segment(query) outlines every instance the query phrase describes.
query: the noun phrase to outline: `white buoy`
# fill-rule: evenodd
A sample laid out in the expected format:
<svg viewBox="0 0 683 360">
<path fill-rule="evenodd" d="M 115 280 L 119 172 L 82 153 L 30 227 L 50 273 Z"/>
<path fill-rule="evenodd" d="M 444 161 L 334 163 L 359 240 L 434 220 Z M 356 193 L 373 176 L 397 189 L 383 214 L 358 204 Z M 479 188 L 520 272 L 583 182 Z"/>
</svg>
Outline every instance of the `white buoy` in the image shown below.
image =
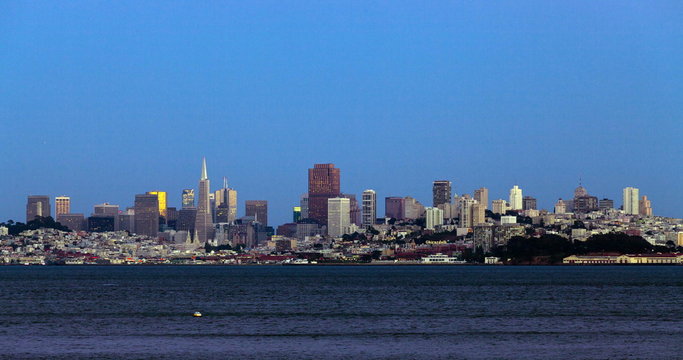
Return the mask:
<svg viewBox="0 0 683 360">
<path fill-rule="evenodd" d="M 194 312 L 193 315 L 195 317 L 202 317 L 202 314 L 199 312 Z"/>
</svg>

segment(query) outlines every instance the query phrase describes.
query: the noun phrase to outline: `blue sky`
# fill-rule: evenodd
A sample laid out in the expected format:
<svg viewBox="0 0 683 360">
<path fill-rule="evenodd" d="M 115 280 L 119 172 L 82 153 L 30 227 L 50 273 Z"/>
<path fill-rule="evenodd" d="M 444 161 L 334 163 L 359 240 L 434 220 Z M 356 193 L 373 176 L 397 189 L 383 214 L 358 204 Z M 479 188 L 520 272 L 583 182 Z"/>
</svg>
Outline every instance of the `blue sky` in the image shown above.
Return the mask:
<svg viewBox="0 0 683 360">
<path fill-rule="evenodd" d="M 681 142 L 683 123 L 683 4 L 678 1 L 429 1 L 130 1 L 12 2 L 0 2 L 0 218 L 23 221 L 27 194 L 71 195 L 74 212 L 91 213 L 93 204 L 107 202 L 131 207 L 135 194 L 157 189 L 169 192 L 170 206 L 180 206 L 180 189 L 197 186 L 202 156 L 206 156 L 214 189 L 225 175 L 237 191 L 242 215 L 246 199 L 268 199 L 271 224 L 287 222 L 307 184 L 307 169 L 315 163 L 332 162 L 342 169 L 342 191 L 356 194 L 373 187 L 381 200 L 386 196 L 413 196 L 430 206 L 432 180 L 451 179 L 456 193 L 470 193 L 481 185 L 490 188 L 490 199 L 507 198 L 508 188 L 517 183 L 547 209 L 560 197 L 569 198 L 580 177 L 591 194 L 621 201 L 621 188 L 634 185 L 651 198 L 655 214 L 683 218 L 679 205 L 683 200 Z"/>
</svg>

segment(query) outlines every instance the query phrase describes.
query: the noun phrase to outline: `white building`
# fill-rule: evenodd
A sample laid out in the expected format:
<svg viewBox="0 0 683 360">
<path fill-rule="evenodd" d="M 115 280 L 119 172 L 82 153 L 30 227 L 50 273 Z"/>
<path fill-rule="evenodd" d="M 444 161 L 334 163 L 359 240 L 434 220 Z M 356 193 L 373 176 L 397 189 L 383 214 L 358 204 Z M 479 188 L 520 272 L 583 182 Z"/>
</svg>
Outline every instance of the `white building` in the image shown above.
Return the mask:
<svg viewBox="0 0 683 360">
<path fill-rule="evenodd" d="M 511 216 L 503 215 L 505 216 L 501 216 L 501 224 L 516 224 L 517 222 L 517 217 L 515 216 Z"/>
<path fill-rule="evenodd" d="M 556 203 L 554 207 L 554 213 L 557 214 L 564 214 L 567 212 L 566 203 L 561 199 L 559 199 Z"/>
<path fill-rule="evenodd" d="M 497 199 L 499 200 L 493 200 L 492 203 L 492 212 L 496 214 L 505 214 L 508 209 L 507 203 L 506 201 L 502 199 Z"/>
<path fill-rule="evenodd" d="M 337 197 L 328 199 L 328 235 L 332 237 L 340 237 L 348 232 L 350 224 L 350 199 Z"/>
<path fill-rule="evenodd" d="M 627 187 L 623 189 L 623 209 L 626 214 L 639 215 L 639 189 L 632 187 Z"/>
<path fill-rule="evenodd" d="M 516 185 L 511 189 L 510 190 L 509 201 L 511 209 L 512 210 L 522 210 L 523 208 L 523 202 L 522 189 L 521 189 Z"/>
<path fill-rule="evenodd" d="M 439 208 L 427 207 L 425 211 L 426 217 L 426 229 L 430 230 L 434 230 L 438 226 L 443 225 L 443 211 Z"/>
<path fill-rule="evenodd" d="M 377 209 L 376 204 L 376 193 L 373 189 L 369 189 L 362 192 L 362 219 L 361 224 L 365 227 L 373 225 L 377 217 L 376 212 Z"/>
</svg>

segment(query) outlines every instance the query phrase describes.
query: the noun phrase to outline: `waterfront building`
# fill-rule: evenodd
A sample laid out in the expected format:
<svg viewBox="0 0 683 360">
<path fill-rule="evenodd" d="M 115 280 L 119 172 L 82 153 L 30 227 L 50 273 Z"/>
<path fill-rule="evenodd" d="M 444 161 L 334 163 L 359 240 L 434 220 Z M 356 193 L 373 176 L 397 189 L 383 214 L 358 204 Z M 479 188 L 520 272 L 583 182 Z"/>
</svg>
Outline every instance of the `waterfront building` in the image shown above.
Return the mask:
<svg viewBox="0 0 683 360">
<path fill-rule="evenodd" d="M 55 198 L 55 217 L 58 222 L 59 220 L 61 215 L 71 213 L 70 202 L 70 197 L 66 196 L 59 196 Z"/>
<path fill-rule="evenodd" d="M 341 194 L 340 187 L 340 169 L 334 167 L 334 164 L 314 164 L 314 168 L 308 169 L 308 217 L 313 219 L 324 225 L 328 224 L 327 217 L 328 213 L 327 209 L 328 203 L 328 199 L 337 197 Z"/>
<path fill-rule="evenodd" d="M 376 212 L 377 210 L 376 193 L 373 189 L 368 189 L 362 192 L 362 226 L 366 227 L 374 225 L 377 216 Z"/>
<path fill-rule="evenodd" d="M 510 191 L 509 198 L 509 202 L 511 210 L 522 210 L 523 208 L 522 200 L 523 198 L 522 193 L 522 189 L 517 186 L 519 185 L 514 185 L 514 186 Z"/>
<path fill-rule="evenodd" d="M 208 175 L 206 163 L 206 159 L 203 157 L 201 174 L 198 187 L 199 191 L 197 205 L 197 209 L 194 228 L 198 238 L 194 240 L 202 244 L 206 243 L 208 240 L 213 238 L 213 222 L 211 202 L 210 182 Z"/>
<path fill-rule="evenodd" d="M 385 197 L 385 217 L 400 220 L 404 218 L 404 198 L 400 197 Z"/>
<path fill-rule="evenodd" d="M 426 225 L 426 229 L 430 230 L 434 230 L 439 226 L 443 225 L 443 212 L 440 208 L 430 207 L 425 208 Z"/>
<path fill-rule="evenodd" d="M 195 196 L 194 189 L 183 189 L 182 194 L 182 208 L 193 208 L 195 205 Z"/>
<path fill-rule="evenodd" d="M 29 195 L 27 199 L 26 214 L 26 222 L 32 221 L 37 217 L 46 217 L 51 216 L 50 197 L 45 195 Z"/>
<path fill-rule="evenodd" d="M 627 187 L 623 189 L 623 210 L 626 214 L 637 215 L 639 214 L 639 189 L 632 187 Z"/>
<path fill-rule="evenodd" d="M 245 216 L 249 217 L 252 216 L 254 217 L 256 221 L 265 226 L 268 226 L 268 204 L 266 200 L 245 200 Z"/>
<path fill-rule="evenodd" d="M 537 209 L 537 199 L 533 197 L 529 196 L 524 196 L 522 201 L 523 203 L 522 209 L 525 210 L 533 210 Z"/>
<path fill-rule="evenodd" d="M 452 190 L 452 185 L 450 181 L 444 180 L 437 180 L 433 182 L 433 207 L 437 207 L 441 204 L 448 203 L 450 202 Z"/>
<path fill-rule="evenodd" d="M 475 190 L 474 193 L 474 198 L 479 204 L 483 205 L 484 210 L 488 209 L 488 195 L 489 191 L 486 187 L 482 187 L 480 188 Z"/>
<path fill-rule="evenodd" d="M 337 197 L 328 199 L 328 216 L 327 214 L 328 222 L 328 235 L 332 237 L 339 237 L 347 233 L 350 225 L 350 200 L 347 198 Z"/>
<path fill-rule="evenodd" d="M 159 223 L 159 208 L 157 195 L 153 194 L 139 194 L 135 196 L 135 215 L 134 219 L 135 223 L 135 233 L 139 235 L 144 235 L 152 237 L 156 237 L 158 233 Z"/>
</svg>

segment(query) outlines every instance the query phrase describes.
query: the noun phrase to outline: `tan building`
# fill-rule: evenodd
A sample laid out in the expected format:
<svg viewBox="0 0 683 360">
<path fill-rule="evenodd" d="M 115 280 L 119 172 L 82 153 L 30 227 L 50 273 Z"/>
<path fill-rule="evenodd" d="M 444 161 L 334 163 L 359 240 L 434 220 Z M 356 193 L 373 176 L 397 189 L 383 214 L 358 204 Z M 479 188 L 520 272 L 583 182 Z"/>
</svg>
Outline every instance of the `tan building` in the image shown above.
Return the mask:
<svg viewBox="0 0 683 360">
<path fill-rule="evenodd" d="M 493 200 L 492 205 L 492 212 L 496 214 L 505 214 L 507 210 L 507 203 L 506 201 L 502 199 L 497 199 L 499 200 Z"/>
<path fill-rule="evenodd" d="M 60 215 L 67 214 L 71 213 L 70 204 L 70 197 L 66 196 L 59 196 L 55 198 L 55 210 L 56 208 L 55 216 L 57 220 L 58 221 L 59 221 Z"/>
<path fill-rule="evenodd" d="M 474 193 L 474 198 L 479 204 L 483 205 L 484 210 L 488 209 L 488 201 L 489 191 L 486 187 L 482 187 L 480 188 L 475 190 Z"/>
<path fill-rule="evenodd" d="M 639 215 L 649 217 L 653 215 L 653 213 L 651 203 L 647 196 L 642 196 L 641 200 L 639 202 Z"/>
</svg>

